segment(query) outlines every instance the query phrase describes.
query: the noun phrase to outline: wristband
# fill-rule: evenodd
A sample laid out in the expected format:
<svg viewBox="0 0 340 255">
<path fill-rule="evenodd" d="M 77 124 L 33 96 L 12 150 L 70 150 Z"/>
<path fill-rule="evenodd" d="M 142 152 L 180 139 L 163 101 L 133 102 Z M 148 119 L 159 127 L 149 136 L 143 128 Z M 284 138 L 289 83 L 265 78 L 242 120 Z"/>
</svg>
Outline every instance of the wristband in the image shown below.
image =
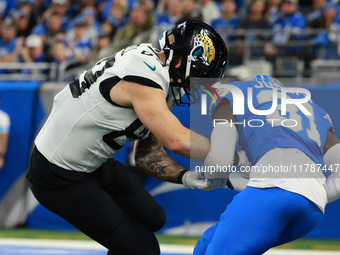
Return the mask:
<svg viewBox="0 0 340 255">
<path fill-rule="evenodd" d="M 181 171 L 177 177 L 176 182 L 180 184 L 184 183 L 182 181 L 182 179 L 183 175 L 188 171 L 190 170 L 187 169 L 185 169 Z"/>
</svg>

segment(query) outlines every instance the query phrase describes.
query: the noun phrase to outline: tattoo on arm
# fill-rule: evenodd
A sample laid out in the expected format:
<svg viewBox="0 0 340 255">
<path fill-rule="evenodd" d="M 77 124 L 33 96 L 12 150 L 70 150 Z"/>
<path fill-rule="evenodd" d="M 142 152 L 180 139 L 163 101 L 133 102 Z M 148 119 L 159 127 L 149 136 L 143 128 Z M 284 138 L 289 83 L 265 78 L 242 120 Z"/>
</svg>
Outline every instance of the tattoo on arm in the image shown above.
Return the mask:
<svg viewBox="0 0 340 255">
<path fill-rule="evenodd" d="M 156 137 L 151 133 L 148 138 L 144 140 L 140 140 L 137 142 L 135 158 L 137 168 L 138 167 L 147 174 L 156 178 L 169 182 L 178 183 L 178 177 L 182 171 L 186 168 L 175 161 L 171 156 L 167 154 L 162 144 L 159 143 Z"/>
</svg>

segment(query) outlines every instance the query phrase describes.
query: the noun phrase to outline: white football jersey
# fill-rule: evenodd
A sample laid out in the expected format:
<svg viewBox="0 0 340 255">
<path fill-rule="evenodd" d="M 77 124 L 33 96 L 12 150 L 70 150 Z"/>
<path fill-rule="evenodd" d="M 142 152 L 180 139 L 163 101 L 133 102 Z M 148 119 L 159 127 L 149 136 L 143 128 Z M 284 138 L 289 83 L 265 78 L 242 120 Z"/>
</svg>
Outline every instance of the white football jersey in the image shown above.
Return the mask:
<svg viewBox="0 0 340 255">
<path fill-rule="evenodd" d="M 52 163 L 65 169 L 86 172 L 92 172 L 115 153 L 120 150 L 127 140 L 145 139 L 148 135 L 149 131 L 138 118 L 133 108 L 119 106 L 110 100 L 109 93 L 112 87 L 122 79 L 157 88 L 162 89 L 167 97 L 169 90 L 169 68 L 163 65 L 151 44 L 142 44 L 129 47 L 109 57 L 102 59 L 92 68 L 82 73 L 79 78 L 64 88 L 54 99 L 53 107 L 50 115 L 36 138 L 35 143 L 39 151 Z M 172 100 L 168 100 L 169 109 Z"/>
</svg>

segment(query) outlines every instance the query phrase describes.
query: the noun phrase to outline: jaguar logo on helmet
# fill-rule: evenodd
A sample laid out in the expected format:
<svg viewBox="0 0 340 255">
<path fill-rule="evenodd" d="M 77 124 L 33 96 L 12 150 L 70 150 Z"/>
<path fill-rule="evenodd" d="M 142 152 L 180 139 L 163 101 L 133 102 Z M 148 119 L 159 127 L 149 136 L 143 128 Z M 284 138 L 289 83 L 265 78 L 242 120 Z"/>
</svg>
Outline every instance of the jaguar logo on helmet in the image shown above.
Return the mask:
<svg viewBox="0 0 340 255">
<path fill-rule="evenodd" d="M 215 48 L 213 43 L 211 39 L 207 34 L 206 32 L 202 31 L 194 38 L 194 46 L 192 50 L 191 51 L 191 58 L 196 62 L 199 58 L 205 65 L 209 66 L 215 58 Z"/>
</svg>

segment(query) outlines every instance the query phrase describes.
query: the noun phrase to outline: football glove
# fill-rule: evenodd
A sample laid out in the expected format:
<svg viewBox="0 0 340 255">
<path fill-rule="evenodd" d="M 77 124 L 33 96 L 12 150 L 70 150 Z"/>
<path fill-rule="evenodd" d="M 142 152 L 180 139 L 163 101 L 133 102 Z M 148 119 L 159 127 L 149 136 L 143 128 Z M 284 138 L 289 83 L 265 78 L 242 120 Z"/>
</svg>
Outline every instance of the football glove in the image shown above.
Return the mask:
<svg viewBox="0 0 340 255">
<path fill-rule="evenodd" d="M 203 172 L 193 171 L 189 171 L 185 172 L 182 178 L 182 182 L 185 187 L 192 189 L 196 189 L 205 190 L 205 191 L 209 190 L 210 182 L 205 177 Z"/>
<path fill-rule="evenodd" d="M 191 171 L 186 171 L 182 178 L 182 183 L 183 183 L 185 187 L 193 189 L 199 189 L 205 191 L 211 191 L 217 188 L 223 188 L 226 186 L 231 189 L 233 190 L 234 188 L 231 182 L 228 178 L 212 179 L 207 179 L 204 174 L 203 172 Z"/>
</svg>

